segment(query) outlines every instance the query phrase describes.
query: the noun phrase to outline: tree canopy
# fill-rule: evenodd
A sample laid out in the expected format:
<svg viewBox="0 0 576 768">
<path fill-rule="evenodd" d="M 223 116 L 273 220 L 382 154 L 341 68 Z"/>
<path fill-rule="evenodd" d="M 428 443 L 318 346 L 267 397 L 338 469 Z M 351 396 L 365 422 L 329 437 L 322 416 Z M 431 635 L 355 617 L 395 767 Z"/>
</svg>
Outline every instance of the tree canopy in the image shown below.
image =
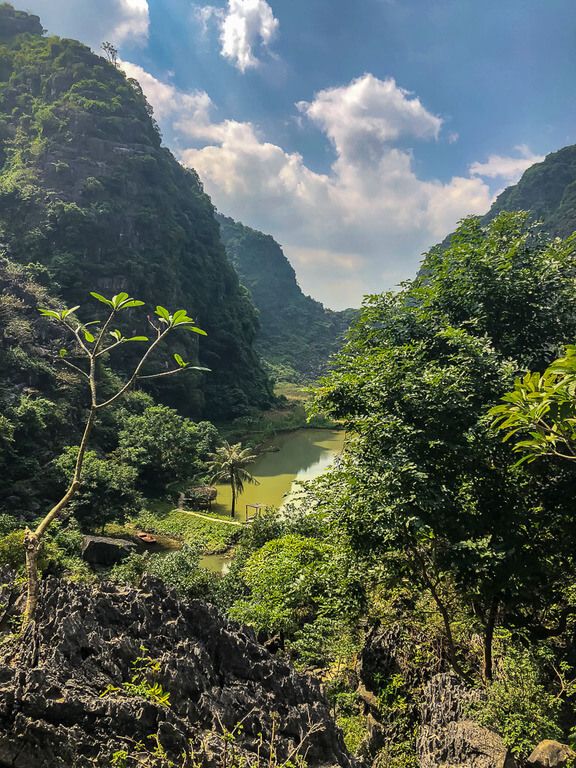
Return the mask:
<svg viewBox="0 0 576 768">
<path fill-rule="evenodd" d="M 548 361 L 576 331 L 576 314 L 571 294 L 575 272 L 575 240 L 547 240 L 520 214 L 502 214 L 485 228 L 478 219 L 464 220 L 447 247 L 433 249 L 425 258 L 421 275 L 397 293 L 369 297 L 331 374 L 323 381 L 317 397 L 317 407 L 342 420 L 353 436 L 347 458 L 332 474 L 330 486 L 337 496 L 326 501 L 360 554 L 371 560 L 394 554 L 390 562 L 435 596 L 450 635 L 448 592 L 452 584 L 477 618 L 485 636 L 485 673 L 491 674 L 491 638 L 497 621 L 547 631 L 566 604 L 565 586 L 575 573 L 571 503 L 576 481 L 573 469 L 549 465 L 532 470 L 516 466 L 514 454 L 492 431 L 489 410 L 510 387 L 518 371 Z"/>
</svg>

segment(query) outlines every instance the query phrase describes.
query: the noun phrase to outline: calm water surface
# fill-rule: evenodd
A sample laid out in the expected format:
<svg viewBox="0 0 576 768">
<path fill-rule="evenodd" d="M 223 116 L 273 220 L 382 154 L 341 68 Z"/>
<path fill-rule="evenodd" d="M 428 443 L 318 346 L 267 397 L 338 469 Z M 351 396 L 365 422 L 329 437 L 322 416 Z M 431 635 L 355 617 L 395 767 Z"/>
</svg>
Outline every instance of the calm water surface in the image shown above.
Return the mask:
<svg viewBox="0 0 576 768">
<path fill-rule="evenodd" d="M 293 482 L 313 479 L 323 472 L 331 463 L 335 455 L 340 453 L 343 447 L 345 432 L 340 430 L 312 429 L 302 429 L 283 434 L 274 439 L 270 447 L 275 448 L 274 452 L 263 453 L 248 469 L 258 481 L 258 485 L 247 484 L 236 505 L 236 518 L 243 521 L 246 517 L 246 504 L 260 504 L 264 506 L 281 507 L 291 489 Z M 218 495 L 212 511 L 222 514 L 229 514 L 231 509 L 231 488 L 227 485 L 217 485 Z"/>
<path fill-rule="evenodd" d="M 243 493 L 237 500 L 235 518 L 242 521 L 246 520 L 246 504 L 256 504 L 278 508 L 282 506 L 296 481 L 310 480 L 321 474 L 341 451 L 344 443 L 345 435 L 344 430 L 308 429 L 302 429 L 282 434 L 275 438 L 270 446 L 276 450 L 263 453 L 249 468 L 252 475 L 259 481 L 258 485 L 246 485 Z M 220 514 L 229 514 L 231 509 L 231 491 L 228 485 L 217 485 L 218 497 L 211 510 Z M 232 557 L 226 554 L 204 556 L 200 561 L 202 566 L 225 574 Z"/>
</svg>

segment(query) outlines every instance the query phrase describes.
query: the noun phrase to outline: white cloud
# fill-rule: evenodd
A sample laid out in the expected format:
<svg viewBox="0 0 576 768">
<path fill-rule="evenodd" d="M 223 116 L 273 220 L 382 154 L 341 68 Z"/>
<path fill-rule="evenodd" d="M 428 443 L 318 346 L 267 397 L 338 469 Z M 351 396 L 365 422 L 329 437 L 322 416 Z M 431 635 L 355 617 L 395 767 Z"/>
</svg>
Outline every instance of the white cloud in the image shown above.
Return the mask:
<svg viewBox="0 0 576 768">
<path fill-rule="evenodd" d="M 65 37 L 76 38 L 98 50 L 102 41 L 107 40 L 119 46 L 125 43 L 143 43 L 147 40 L 149 25 L 149 8 L 147 0 L 79 0 L 27 0 L 26 9 L 39 15 L 44 26 L 50 33 Z"/>
<path fill-rule="evenodd" d="M 487 178 L 499 178 L 509 183 L 516 183 L 527 168 L 536 163 L 542 162 L 546 157 L 534 154 L 526 145 L 519 145 L 515 147 L 518 154 L 516 157 L 511 156 L 491 155 L 485 163 L 476 162 L 471 165 L 469 171 L 472 176 L 477 176 Z"/>
<path fill-rule="evenodd" d="M 178 134 L 181 161 L 196 169 L 218 209 L 252 227 L 271 233 L 284 246 L 304 290 L 332 307 L 359 306 L 362 294 L 385 290 L 416 273 L 421 253 L 445 237 L 465 215 L 486 213 L 493 198 L 489 184 L 475 172 L 444 181 L 419 179 L 414 167 L 412 153 L 401 145 L 407 140 L 435 140 L 441 131 L 442 120 L 428 111 L 417 98 L 398 87 L 393 80 L 381 81 L 368 74 L 343 87 L 322 91 L 310 102 L 298 104 L 300 112 L 322 130 L 335 147 L 336 158 L 328 173 L 318 173 L 308 168 L 302 156 L 265 140 L 252 123 L 214 119 L 215 107 L 206 92 L 183 93 L 130 65 L 123 65 L 139 79 L 160 120 Z M 528 162 L 529 156 L 526 150 L 521 160 Z"/>
<path fill-rule="evenodd" d="M 397 85 L 394 79 L 380 80 L 370 74 L 366 74 L 347 85 L 320 91 L 310 103 L 302 101 L 297 104 L 298 108 L 323 130 L 333 143 L 339 156 L 346 161 L 371 161 L 382 153 L 383 145 L 404 136 L 422 139 L 437 138 L 443 121 L 426 110 L 418 99 Z"/>
<path fill-rule="evenodd" d="M 175 122 L 179 120 L 185 121 L 187 126 L 197 126 L 210 123 L 209 113 L 213 103 L 205 92 L 201 91 L 186 93 L 179 90 L 172 84 L 158 80 L 138 65 L 125 61 L 119 61 L 120 65 L 128 77 L 138 80 L 148 100 L 153 106 L 156 120 Z"/>
<path fill-rule="evenodd" d="M 204 6 L 196 9 L 196 14 L 205 32 L 211 20 L 215 20 L 220 30 L 221 53 L 242 72 L 255 67 L 260 63 L 259 54 L 262 49 L 268 49 L 279 28 L 279 21 L 274 16 L 272 9 L 266 0 L 229 0 L 226 10 L 211 6 Z"/>
</svg>

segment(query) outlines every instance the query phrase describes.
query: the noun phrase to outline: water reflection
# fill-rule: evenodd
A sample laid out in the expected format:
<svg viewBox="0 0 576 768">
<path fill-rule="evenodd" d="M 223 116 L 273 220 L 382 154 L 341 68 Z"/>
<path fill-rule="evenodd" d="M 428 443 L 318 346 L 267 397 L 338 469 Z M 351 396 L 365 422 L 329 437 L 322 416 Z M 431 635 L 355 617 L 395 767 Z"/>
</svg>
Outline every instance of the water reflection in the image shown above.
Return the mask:
<svg viewBox="0 0 576 768">
<path fill-rule="evenodd" d="M 244 492 L 238 500 L 236 518 L 245 520 L 247 504 L 260 504 L 264 506 L 280 507 L 290 490 L 293 482 L 313 479 L 326 469 L 341 450 L 344 442 L 344 432 L 337 430 L 300 429 L 280 436 L 274 440 L 274 447 L 279 449 L 275 452 L 267 452 L 261 455 L 250 468 L 251 473 L 259 480 L 259 485 L 246 485 Z M 222 514 L 229 514 L 231 506 L 231 491 L 228 485 L 219 485 L 217 502 L 212 509 Z"/>
</svg>

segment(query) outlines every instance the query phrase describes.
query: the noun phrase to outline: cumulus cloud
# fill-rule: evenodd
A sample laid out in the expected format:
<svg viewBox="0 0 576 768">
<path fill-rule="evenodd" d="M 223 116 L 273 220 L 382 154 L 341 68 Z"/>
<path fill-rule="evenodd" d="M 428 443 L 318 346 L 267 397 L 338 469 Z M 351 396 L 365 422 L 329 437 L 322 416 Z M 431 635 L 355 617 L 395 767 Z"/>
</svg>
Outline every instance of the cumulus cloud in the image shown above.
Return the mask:
<svg viewBox="0 0 576 768">
<path fill-rule="evenodd" d="M 181 120 L 187 126 L 199 126 L 210 122 L 209 112 L 212 107 L 211 98 L 203 91 L 196 91 L 189 93 L 181 91 L 171 84 L 157 79 L 140 66 L 127 61 L 120 60 L 119 64 L 128 77 L 138 80 L 148 100 L 153 106 L 156 119 L 161 122 L 166 120 L 175 123 Z"/>
<path fill-rule="evenodd" d="M 344 86 L 320 91 L 311 102 L 300 101 L 297 108 L 324 131 L 334 145 L 339 156 L 346 161 L 357 162 L 370 161 L 382 154 L 384 145 L 401 137 L 411 137 L 419 139 L 437 138 L 442 125 L 442 120 L 425 109 L 420 100 L 398 86 L 393 79 L 380 80 L 369 73 Z"/>
<path fill-rule="evenodd" d="M 471 175 L 487 178 L 499 178 L 510 184 L 517 182 L 526 169 L 532 165 L 543 161 L 545 156 L 535 154 L 525 145 L 519 145 L 514 149 L 518 152 L 517 156 L 512 156 L 490 155 L 487 161 L 483 162 L 476 162 L 471 165 L 469 170 Z"/>
<path fill-rule="evenodd" d="M 298 104 L 299 114 L 321 130 L 334 147 L 336 157 L 328 173 L 312 171 L 298 152 L 289 152 L 264 138 L 252 123 L 215 119 L 216 107 L 205 92 L 185 93 L 132 67 L 132 75 L 138 77 L 159 118 L 178 134 L 181 161 L 197 170 L 209 194 L 220 211 L 258 229 L 271 233 L 284 247 L 297 272 L 303 289 L 331 307 L 358 306 L 363 294 L 382 291 L 415 274 L 422 253 L 449 233 L 464 215 L 485 213 L 494 199 L 488 183 L 476 172 L 442 181 L 419 178 L 415 170 L 412 153 L 404 146 L 406 139 L 436 141 L 442 129 L 442 119 L 427 110 L 417 98 L 402 89 L 392 80 L 380 80 L 368 74 L 342 87 L 320 91 L 312 101 Z M 521 160 L 529 162 L 526 151 Z"/>
<path fill-rule="evenodd" d="M 275 17 L 271 7 L 266 0 L 228 0 L 227 9 L 221 9 L 214 6 L 204 6 L 196 8 L 196 14 L 205 32 L 213 19 L 217 24 L 220 30 L 221 54 L 242 72 L 258 66 L 260 62 L 259 53 L 264 50 L 268 50 L 279 28 L 279 21 Z"/>
<path fill-rule="evenodd" d="M 149 8 L 147 0 L 100 0 L 96 3 L 92 0 L 27 0 L 26 9 L 39 15 L 44 26 L 50 33 L 78 39 L 98 49 L 103 41 L 107 40 L 119 46 L 125 43 L 142 43 L 147 40 L 149 25 Z"/>
</svg>

